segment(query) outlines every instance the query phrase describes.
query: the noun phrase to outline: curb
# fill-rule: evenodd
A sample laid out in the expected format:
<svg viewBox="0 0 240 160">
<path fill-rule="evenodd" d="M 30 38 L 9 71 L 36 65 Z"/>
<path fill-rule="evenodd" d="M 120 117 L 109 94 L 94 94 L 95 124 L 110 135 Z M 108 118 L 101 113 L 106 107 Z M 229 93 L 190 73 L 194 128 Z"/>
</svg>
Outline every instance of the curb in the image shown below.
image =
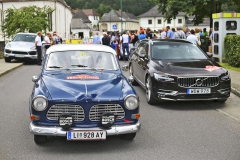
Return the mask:
<svg viewBox="0 0 240 160">
<path fill-rule="evenodd" d="M 19 64 L 7 70 L 5 70 L 5 71 L 0 73 L 0 77 L 18 68 L 24 64 L 22 63 Z"/>
<path fill-rule="evenodd" d="M 236 96 L 240 97 L 240 91 L 239 91 L 233 87 L 231 87 L 231 92 L 235 94 Z"/>
</svg>

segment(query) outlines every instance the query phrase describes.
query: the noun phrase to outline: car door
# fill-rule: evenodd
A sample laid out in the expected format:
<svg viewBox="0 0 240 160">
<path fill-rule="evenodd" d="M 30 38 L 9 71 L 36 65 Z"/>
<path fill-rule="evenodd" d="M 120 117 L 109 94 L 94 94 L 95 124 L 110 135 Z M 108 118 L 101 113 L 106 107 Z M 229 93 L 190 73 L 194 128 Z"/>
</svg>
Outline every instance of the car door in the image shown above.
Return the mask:
<svg viewBox="0 0 240 160">
<path fill-rule="evenodd" d="M 139 53 L 142 54 L 144 53 L 145 56 L 139 56 L 138 64 L 139 68 L 139 70 L 137 71 L 139 71 L 138 75 L 139 73 L 139 79 L 145 86 L 145 74 L 148 69 L 148 64 L 147 66 L 149 54 L 149 45 L 150 44 L 146 43 L 142 46 L 141 50 L 143 50 Z"/>
</svg>

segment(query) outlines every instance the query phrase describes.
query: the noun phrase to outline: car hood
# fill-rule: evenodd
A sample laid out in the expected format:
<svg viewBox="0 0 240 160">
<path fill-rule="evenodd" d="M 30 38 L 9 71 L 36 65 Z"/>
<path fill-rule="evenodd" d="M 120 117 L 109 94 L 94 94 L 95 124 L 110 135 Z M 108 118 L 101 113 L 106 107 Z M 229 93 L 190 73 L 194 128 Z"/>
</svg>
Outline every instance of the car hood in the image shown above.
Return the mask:
<svg viewBox="0 0 240 160">
<path fill-rule="evenodd" d="M 118 101 L 122 93 L 122 81 L 123 79 L 121 75 L 119 75 L 111 73 L 92 73 L 72 74 L 68 73 L 70 74 L 55 74 L 57 75 L 51 74 L 43 75 L 42 78 L 53 100 L 68 100 L 76 102 L 77 101 L 114 101 Z"/>
<path fill-rule="evenodd" d="M 157 70 L 163 71 L 163 72 L 176 75 L 199 75 L 205 75 L 218 76 L 226 72 L 226 70 L 216 63 L 215 63 L 210 60 L 206 59 L 207 60 L 200 60 L 182 61 L 178 60 L 172 61 L 167 60 L 161 61 L 154 61 L 156 65 L 155 68 Z"/>
<path fill-rule="evenodd" d="M 15 42 L 11 42 L 9 43 L 11 46 L 12 47 L 8 49 L 22 51 L 26 50 L 30 50 L 30 48 L 34 47 L 34 43 L 32 42 L 28 42 L 19 41 Z"/>
</svg>

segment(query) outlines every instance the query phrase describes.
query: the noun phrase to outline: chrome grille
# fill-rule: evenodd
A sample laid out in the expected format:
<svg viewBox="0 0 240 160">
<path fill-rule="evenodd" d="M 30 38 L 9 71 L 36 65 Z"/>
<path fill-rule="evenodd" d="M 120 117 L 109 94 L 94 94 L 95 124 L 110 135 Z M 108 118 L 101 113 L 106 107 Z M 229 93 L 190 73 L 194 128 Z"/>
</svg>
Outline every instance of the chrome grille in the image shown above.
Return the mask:
<svg viewBox="0 0 240 160">
<path fill-rule="evenodd" d="M 218 85 L 219 83 L 219 77 L 180 77 L 182 78 L 178 78 L 178 86 L 183 87 L 213 87 Z"/>
<path fill-rule="evenodd" d="M 100 116 L 105 112 L 109 112 L 114 113 L 115 116 L 117 116 L 117 119 L 123 119 L 125 116 L 125 112 L 124 110 L 120 105 L 116 104 L 97 104 L 99 105 L 95 105 L 90 108 L 89 117 L 90 120 L 93 121 L 100 121 Z"/>
<path fill-rule="evenodd" d="M 58 104 L 51 106 L 47 113 L 47 116 L 46 114 L 47 119 L 52 120 L 53 120 L 57 121 L 59 116 L 63 113 L 68 113 L 72 115 L 75 122 L 76 121 L 83 121 L 85 118 L 84 110 L 81 106 L 77 105 L 70 105 L 66 104 L 60 105 L 61 104 Z"/>
</svg>

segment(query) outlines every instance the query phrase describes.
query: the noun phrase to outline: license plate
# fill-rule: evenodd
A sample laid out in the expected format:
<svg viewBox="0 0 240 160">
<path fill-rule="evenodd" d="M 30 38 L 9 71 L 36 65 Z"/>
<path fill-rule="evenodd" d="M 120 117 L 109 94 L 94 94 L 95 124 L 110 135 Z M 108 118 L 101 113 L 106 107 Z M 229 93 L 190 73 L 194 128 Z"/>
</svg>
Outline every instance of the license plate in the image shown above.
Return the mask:
<svg viewBox="0 0 240 160">
<path fill-rule="evenodd" d="M 18 54 L 13 55 L 16 57 L 24 57 L 24 55 Z"/>
<path fill-rule="evenodd" d="M 105 140 L 106 138 L 106 131 L 68 131 L 67 134 L 67 140 Z"/>
<path fill-rule="evenodd" d="M 200 88 L 196 89 L 187 89 L 187 94 L 210 94 L 211 92 L 211 88 Z"/>
</svg>

